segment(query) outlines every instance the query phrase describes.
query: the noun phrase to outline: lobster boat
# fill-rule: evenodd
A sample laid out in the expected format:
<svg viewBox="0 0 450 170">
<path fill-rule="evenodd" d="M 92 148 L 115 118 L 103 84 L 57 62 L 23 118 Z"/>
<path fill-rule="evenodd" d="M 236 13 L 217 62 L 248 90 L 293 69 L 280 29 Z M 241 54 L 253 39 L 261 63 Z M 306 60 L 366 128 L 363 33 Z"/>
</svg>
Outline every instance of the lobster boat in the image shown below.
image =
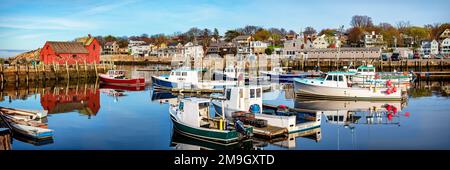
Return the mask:
<svg viewBox="0 0 450 170">
<path fill-rule="evenodd" d="M 186 98 L 181 100 L 176 104 L 171 104 L 169 110 L 171 119 L 173 123 L 174 129 L 184 135 L 204 140 L 220 143 L 226 144 L 230 144 L 244 140 L 248 139 L 253 133 L 253 127 L 245 127 L 241 122 L 237 121 L 234 122 L 234 126 L 227 126 L 227 120 L 224 119 L 224 116 L 211 116 L 209 111 L 210 107 L 210 100 L 201 98 Z"/>
<path fill-rule="evenodd" d="M 367 87 L 362 87 L 352 83 L 349 79 L 349 74 L 345 72 L 330 72 L 319 78 L 308 78 L 294 79 L 294 90 L 296 95 L 305 98 L 323 99 L 330 100 L 328 99 L 341 100 L 402 100 L 403 96 L 401 90 L 397 90 L 397 87 L 392 85 L 392 84 L 389 80 L 384 87 L 380 87 L 376 85 L 366 88 Z"/>
</svg>

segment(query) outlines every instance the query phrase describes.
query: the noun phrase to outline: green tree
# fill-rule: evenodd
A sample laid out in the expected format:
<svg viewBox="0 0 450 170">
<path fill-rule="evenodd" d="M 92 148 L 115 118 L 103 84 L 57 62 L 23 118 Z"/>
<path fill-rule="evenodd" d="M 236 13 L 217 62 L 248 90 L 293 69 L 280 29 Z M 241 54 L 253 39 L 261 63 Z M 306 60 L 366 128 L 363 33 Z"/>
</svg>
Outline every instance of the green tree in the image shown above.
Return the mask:
<svg viewBox="0 0 450 170">
<path fill-rule="evenodd" d="M 427 38 L 430 37 L 431 33 L 431 30 L 423 27 L 411 26 L 413 27 L 410 27 L 406 28 L 404 33 L 411 36 L 415 39 L 416 42 L 418 42 L 425 39 L 429 39 Z"/>
<path fill-rule="evenodd" d="M 111 35 L 107 35 L 107 36 L 103 38 L 105 42 L 112 42 L 117 40 L 117 38 Z"/>
<path fill-rule="evenodd" d="M 225 34 L 225 40 L 229 42 L 236 37 L 242 34 L 235 30 L 228 30 Z"/>
<path fill-rule="evenodd" d="M 272 54 L 274 50 L 272 46 L 272 48 L 270 47 L 265 49 L 265 54 L 270 55 Z"/>
<path fill-rule="evenodd" d="M 337 30 L 335 29 L 324 29 L 320 31 L 319 35 L 321 35 L 325 34 L 327 36 L 335 36 L 333 35 L 337 34 Z"/>
<path fill-rule="evenodd" d="M 259 30 L 255 32 L 254 36 L 253 36 L 256 41 L 264 41 L 268 40 L 271 36 L 271 34 L 268 30 L 264 29 L 259 29 Z"/>
<path fill-rule="evenodd" d="M 214 28 L 213 37 L 217 40 L 219 37 L 219 32 L 217 28 Z"/>
</svg>

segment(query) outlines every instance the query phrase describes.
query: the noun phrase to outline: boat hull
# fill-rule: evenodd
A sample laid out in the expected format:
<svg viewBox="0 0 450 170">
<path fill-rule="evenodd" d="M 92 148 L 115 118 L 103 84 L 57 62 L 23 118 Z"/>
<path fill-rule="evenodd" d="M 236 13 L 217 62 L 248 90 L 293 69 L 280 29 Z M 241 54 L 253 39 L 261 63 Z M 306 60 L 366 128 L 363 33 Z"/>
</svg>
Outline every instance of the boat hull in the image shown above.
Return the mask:
<svg viewBox="0 0 450 170">
<path fill-rule="evenodd" d="M 235 81 L 202 81 L 197 83 L 181 82 L 180 83 L 171 81 L 164 77 L 158 77 L 152 76 L 152 82 L 153 86 L 163 88 L 170 88 L 168 89 L 175 88 L 179 88 L 192 89 L 196 88 L 201 89 L 213 89 L 219 87 L 236 85 L 238 83 Z"/>
<path fill-rule="evenodd" d="M 35 127 L 22 125 L 17 124 L 13 123 L 10 123 L 14 131 L 18 132 L 23 135 L 37 139 L 45 139 L 50 138 L 53 136 L 53 132 L 52 130 Z"/>
<path fill-rule="evenodd" d="M 294 82 L 294 90 L 296 95 L 305 98 L 312 98 L 322 100 L 380 100 L 397 101 L 403 99 L 400 90 L 390 94 L 386 93 L 387 88 L 369 88 L 347 87 L 348 88 L 332 87 L 320 86 L 307 84 L 302 82 L 302 79 L 296 79 Z"/>
<path fill-rule="evenodd" d="M 210 129 L 198 127 L 193 127 L 183 123 L 177 119 L 175 115 L 171 112 L 170 116 L 173 123 L 175 129 L 182 134 L 190 136 L 207 140 L 210 140 L 223 143 L 229 143 L 238 142 L 239 140 L 239 133 L 235 131 L 218 131 Z"/>
<path fill-rule="evenodd" d="M 104 74 L 100 74 L 99 77 L 101 82 L 110 84 L 114 85 L 131 86 L 140 86 L 145 85 L 145 80 L 144 78 L 126 79 L 115 79 L 108 76 Z"/>
<path fill-rule="evenodd" d="M 292 82 L 294 78 L 305 78 L 309 75 L 307 74 L 274 74 L 262 72 L 260 73 L 262 74 L 260 75 L 269 77 L 271 81 L 275 81 L 288 82 Z"/>
</svg>

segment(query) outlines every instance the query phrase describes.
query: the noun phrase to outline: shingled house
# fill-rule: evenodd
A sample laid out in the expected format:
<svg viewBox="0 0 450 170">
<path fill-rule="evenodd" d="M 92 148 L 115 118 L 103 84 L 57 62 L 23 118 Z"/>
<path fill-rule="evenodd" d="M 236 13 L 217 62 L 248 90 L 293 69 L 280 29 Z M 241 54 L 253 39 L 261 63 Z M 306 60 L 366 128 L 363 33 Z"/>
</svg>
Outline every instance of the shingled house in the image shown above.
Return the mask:
<svg viewBox="0 0 450 170">
<path fill-rule="evenodd" d="M 54 63 L 59 64 L 65 64 L 67 61 L 67 64 L 84 63 L 84 62 L 89 63 L 99 63 L 100 57 L 100 53 L 101 47 L 99 43 L 95 38 L 88 35 L 88 37 L 80 38 L 72 42 L 65 42 L 47 41 L 43 47 L 40 53 L 40 61 L 46 64 L 50 64 Z"/>
</svg>

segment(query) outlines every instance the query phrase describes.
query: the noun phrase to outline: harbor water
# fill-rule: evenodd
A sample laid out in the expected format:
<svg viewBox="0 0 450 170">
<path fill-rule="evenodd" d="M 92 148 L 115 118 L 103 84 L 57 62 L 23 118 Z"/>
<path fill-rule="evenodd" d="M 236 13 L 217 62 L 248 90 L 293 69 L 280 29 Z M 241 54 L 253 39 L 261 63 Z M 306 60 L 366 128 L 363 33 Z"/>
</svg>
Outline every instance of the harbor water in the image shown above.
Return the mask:
<svg viewBox="0 0 450 170">
<path fill-rule="evenodd" d="M 29 87 L 24 90 L 17 88 L 3 90 L 0 102 L 0 106 L 5 107 L 38 110 L 48 110 L 49 114 L 46 120 L 49 128 L 54 130 L 53 140 L 47 141 L 32 141 L 22 138 L 13 138 L 11 149 L 16 150 L 155 150 L 195 149 L 247 149 L 280 150 L 290 149 L 297 150 L 345 150 L 424 149 L 450 149 L 450 99 L 441 87 L 450 85 L 450 80 L 443 78 L 430 80 L 416 80 L 408 91 L 408 100 L 401 102 L 325 101 L 303 100 L 295 97 L 291 84 L 273 84 L 270 91 L 263 93 L 264 103 L 276 105 L 283 104 L 289 106 L 322 114 L 320 127 L 292 134 L 287 137 L 276 139 L 254 139 L 238 147 L 217 146 L 183 136 L 174 131 L 168 112 L 169 104 L 177 97 L 166 93 L 160 93 L 153 90 L 150 83 L 142 89 L 134 89 L 110 90 L 111 87 L 102 87 L 96 81 L 76 82 L 49 83 L 42 87 Z M 123 66 L 118 68 L 129 70 L 132 76 L 144 75 L 149 81 L 151 75 L 162 74 L 159 72 L 137 71 L 137 67 Z M 387 105 L 391 105 L 397 110 L 396 114 L 390 115 L 378 110 Z"/>
</svg>

